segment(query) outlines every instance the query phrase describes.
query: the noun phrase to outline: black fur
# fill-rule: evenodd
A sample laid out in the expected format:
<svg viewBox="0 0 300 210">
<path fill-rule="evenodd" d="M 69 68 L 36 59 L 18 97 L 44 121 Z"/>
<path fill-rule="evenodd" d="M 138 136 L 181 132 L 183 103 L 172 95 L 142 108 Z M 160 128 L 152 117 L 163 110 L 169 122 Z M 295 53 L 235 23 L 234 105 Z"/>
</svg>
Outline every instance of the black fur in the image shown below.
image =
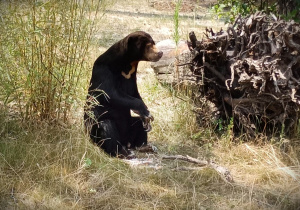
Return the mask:
<svg viewBox="0 0 300 210">
<path fill-rule="evenodd" d="M 136 72 L 139 61 L 158 61 L 163 54 L 155 49 L 155 44 L 150 35 L 144 32 L 139 31 L 129 35 L 112 46 L 95 61 L 90 82 L 84 116 L 85 121 L 85 125 L 90 135 L 91 139 L 109 154 L 112 156 L 128 156 L 128 146 L 132 148 L 139 147 L 147 144 L 147 133 L 145 129 L 150 126 L 150 120 L 153 119 L 147 107 L 139 94 L 136 82 Z M 130 110 L 138 113 L 140 117 L 131 117 Z M 136 71 L 131 72 L 132 68 Z"/>
</svg>

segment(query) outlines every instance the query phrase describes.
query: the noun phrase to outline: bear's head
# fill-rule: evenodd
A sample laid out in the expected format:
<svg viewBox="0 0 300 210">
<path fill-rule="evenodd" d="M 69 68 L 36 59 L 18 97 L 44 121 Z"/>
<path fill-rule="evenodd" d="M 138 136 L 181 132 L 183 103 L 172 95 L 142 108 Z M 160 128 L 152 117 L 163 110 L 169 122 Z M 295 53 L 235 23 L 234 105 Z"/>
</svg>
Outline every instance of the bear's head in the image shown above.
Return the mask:
<svg viewBox="0 0 300 210">
<path fill-rule="evenodd" d="M 127 45 L 127 51 L 128 55 L 132 61 L 148 61 L 155 62 L 159 60 L 162 56 L 163 52 L 158 50 L 158 49 L 155 45 L 155 43 L 152 38 L 148 33 L 142 31 L 138 31 L 128 35 L 128 36 L 124 38 L 125 43 L 123 44 Z"/>
</svg>

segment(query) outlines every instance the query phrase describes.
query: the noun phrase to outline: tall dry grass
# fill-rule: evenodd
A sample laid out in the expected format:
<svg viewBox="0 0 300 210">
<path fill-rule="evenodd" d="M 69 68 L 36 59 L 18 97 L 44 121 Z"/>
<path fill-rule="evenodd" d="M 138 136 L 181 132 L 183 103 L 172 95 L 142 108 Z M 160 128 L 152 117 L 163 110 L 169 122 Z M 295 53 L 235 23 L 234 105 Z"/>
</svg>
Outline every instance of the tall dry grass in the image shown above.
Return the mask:
<svg viewBox="0 0 300 210">
<path fill-rule="evenodd" d="M 0 99 L 6 105 L 13 106 L 21 115 L 25 119 L 45 119 L 52 120 L 63 119 L 65 122 L 70 114 L 71 107 L 83 99 L 82 84 L 86 84 L 87 69 L 90 69 L 90 65 L 87 61 L 89 47 L 95 27 L 94 21 L 98 15 L 103 13 L 104 5 L 104 1 L 100 0 L 96 1 L 80 0 L 63 1 L 55 0 L 40 1 L 34 0 L 27 0 L 25 1 L 1 1 L 0 12 L 1 16 L 0 23 L 1 31 L 0 36 L 1 46 L 0 53 L 1 57 L 0 68 Z"/>
<path fill-rule="evenodd" d="M 231 171 L 235 183 L 226 183 L 216 171 L 206 168 L 188 171 L 177 170 L 178 166 L 195 167 L 178 161 L 162 161 L 159 169 L 144 167 L 132 168 L 121 160 L 107 157 L 101 150 L 90 142 L 83 129 L 81 118 L 72 125 L 57 125 L 48 121 L 21 121 L 26 117 L 41 118 L 41 113 L 29 110 L 27 115 L 25 107 L 30 107 L 29 93 L 41 94 L 40 98 L 48 92 L 31 92 L 30 85 L 21 82 L 31 80 L 28 71 L 23 65 L 33 63 L 28 55 L 29 63 L 17 55 L 11 59 L 16 51 L 12 47 L 15 41 L 20 44 L 28 40 L 20 38 L 22 42 L 5 32 L 5 36 L 1 34 L 1 47 L 6 53 L 0 52 L 5 62 L 0 62 L 1 96 L 8 108 L 15 107 L 19 109 L 6 109 L 0 106 L 0 209 L 238 209 L 297 209 L 300 204 L 299 198 L 300 186 L 299 182 L 300 154 L 299 146 L 294 146 L 281 140 L 263 141 L 259 144 L 254 144 L 232 141 L 231 128 L 224 128 L 227 133 L 222 136 L 213 133 L 214 128 L 202 128 L 197 125 L 197 119 L 193 111 L 193 104 L 187 99 L 174 93 L 172 88 L 162 85 L 157 81 L 153 72 L 147 65 L 139 65 L 138 82 L 140 92 L 154 117 L 153 131 L 149 133 L 149 141 L 157 146 L 159 150 L 159 155 L 145 157 L 159 159 L 160 154 L 178 154 L 213 160 Z M 1 14 L 15 8 L 29 10 L 28 6 L 24 2 L 8 7 L 1 7 Z M 80 89 L 86 88 L 87 81 L 83 81 L 83 86 L 79 78 L 77 89 L 77 97 L 86 93 Z M 24 50 L 25 54 L 32 55 L 32 48 Z M 22 16 L 25 25 L 30 16 Z M 66 76 L 70 70 L 62 64 L 61 69 L 66 69 Z M 11 27 L 17 35 L 19 28 Z M 122 0 L 125 6 L 132 1 Z M 77 104 L 67 101 L 72 107 Z M 23 114 L 19 119 L 17 111 Z M 65 116 L 62 108 L 60 116 Z M 53 46 L 58 50 L 64 47 Z M 38 4 L 34 7 L 46 7 Z M 83 64 L 81 77 L 85 69 Z M 137 5 L 141 5 L 141 1 L 137 1 Z M 43 63 L 49 64 L 43 58 Z M 60 72 L 57 67 L 54 72 Z M 56 111 L 53 118 L 58 116 Z M 45 72 L 49 74 L 48 70 L 44 68 Z M 74 41 L 78 36 L 74 35 Z M 90 59 L 87 63 L 93 63 Z M 1 21 L 8 17 L 4 16 Z M 55 55 L 61 58 L 60 54 Z M 38 58 L 36 53 L 34 58 Z"/>
<path fill-rule="evenodd" d="M 23 123 L 18 119 L 12 116 L 5 110 L 0 110 L 0 209 L 151 209 L 297 209 L 300 189 L 299 176 L 299 157 L 300 151 L 293 147 L 289 146 L 284 151 L 274 144 L 247 144 L 240 142 L 234 143 L 228 140 L 229 136 L 219 137 L 213 134 L 207 135 L 194 125 L 193 120 L 195 116 L 190 110 L 190 105 L 186 102 L 173 97 L 167 88 L 158 83 L 149 69 L 144 72 L 139 69 L 142 77 L 137 81 L 141 86 L 142 95 L 155 118 L 152 131 L 149 136 L 149 141 L 159 147 L 159 154 L 145 157 L 159 159 L 160 154 L 187 154 L 194 157 L 211 159 L 230 170 L 235 183 L 226 183 L 216 171 L 206 168 L 187 171 L 176 169 L 181 166 L 192 167 L 196 166 L 178 161 L 161 161 L 161 168 L 156 169 L 145 166 L 133 168 L 121 160 L 107 157 L 98 147 L 91 144 L 80 123 L 68 126 L 57 126 L 47 123 Z M 189 125 L 193 126 L 188 130 Z"/>
</svg>

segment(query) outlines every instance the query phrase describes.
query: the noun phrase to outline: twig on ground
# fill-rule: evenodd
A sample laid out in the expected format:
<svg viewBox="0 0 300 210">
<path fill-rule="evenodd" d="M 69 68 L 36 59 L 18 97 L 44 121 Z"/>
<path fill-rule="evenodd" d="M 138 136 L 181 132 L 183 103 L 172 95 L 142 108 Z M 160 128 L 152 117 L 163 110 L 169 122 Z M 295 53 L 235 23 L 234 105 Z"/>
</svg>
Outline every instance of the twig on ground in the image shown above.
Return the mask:
<svg viewBox="0 0 300 210">
<path fill-rule="evenodd" d="M 233 178 L 230 173 L 230 171 L 226 168 L 215 163 L 211 161 L 201 160 L 189 156 L 177 155 L 170 156 L 166 155 L 162 155 L 161 157 L 162 159 L 173 160 L 178 160 L 190 162 L 196 164 L 200 167 L 202 167 L 206 166 L 212 168 L 218 172 L 224 180 L 231 183 L 233 182 Z M 190 170 L 193 168 L 188 168 L 184 167 L 180 169 Z M 195 169 L 197 169 L 196 167 Z"/>
</svg>

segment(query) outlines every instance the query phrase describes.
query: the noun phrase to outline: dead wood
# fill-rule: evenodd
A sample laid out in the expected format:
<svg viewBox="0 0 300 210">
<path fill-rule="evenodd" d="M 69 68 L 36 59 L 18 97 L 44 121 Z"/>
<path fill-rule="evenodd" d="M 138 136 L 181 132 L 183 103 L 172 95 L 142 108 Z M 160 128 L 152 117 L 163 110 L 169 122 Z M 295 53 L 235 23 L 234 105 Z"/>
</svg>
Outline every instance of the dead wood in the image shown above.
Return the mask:
<svg viewBox="0 0 300 210">
<path fill-rule="evenodd" d="M 277 20 L 275 16 L 268 16 L 259 12 L 246 18 L 238 17 L 233 25 L 226 30 L 221 29 L 219 32 L 215 32 L 211 29 L 206 29 L 205 38 L 199 41 L 193 31 L 189 34 L 190 38 L 188 45 L 192 55 L 191 61 L 187 61 L 193 74 L 200 86 L 199 91 L 218 108 L 219 118 L 229 122 L 232 117 L 234 120 L 236 133 L 243 131 L 253 136 L 259 132 L 270 134 L 278 133 L 293 134 L 298 123 L 298 119 L 300 100 L 300 25 L 292 21 Z"/>
<path fill-rule="evenodd" d="M 232 183 L 233 182 L 233 178 L 230 173 L 230 171 L 226 168 L 217 164 L 213 161 L 201 160 L 188 156 L 178 155 L 160 155 L 162 156 L 151 155 L 146 158 L 142 158 L 124 159 L 123 161 L 128 164 L 132 167 L 143 167 L 152 168 L 157 170 L 161 169 L 166 166 L 166 164 L 162 164 L 162 160 L 178 160 L 196 164 L 197 167 L 183 166 L 176 166 L 178 167 L 171 169 L 173 170 L 180 171 L 201 170 L 204 168 L 202 167 L 208 167 L 213 169 L 219 173 L 221 177 L 224 181 Z"/>
<path fill-rule="evenodd" d="M 233 182 L 233 179 L 231 175 L 229 170 L 224 167 L 217 164 L 212 161 L 200 160 L 189 156 L 177 155 L 170 156 L 166 155 L 161 156 L 162 159 L 171 160 L 179 160 L 188 162 L 193 163 L 198 165 L 198 167 L 205 167 L 203 166 L 209 167 L 217 171 L 225 181 L 229 182 Z M 180 168 L 176 168 L 176 170 L 194 170 L 197 168 L 185 167 L 178 167 Z"/>
<path fill-rule="evenodd" d="M 199 160 L 195 158 L 193 158 L 189 156 L 178 155 L 170 156 L 165 155 L 161 156 L 162 159 L 175 160 L 180 160 L 190 162 L 198 165 L 199 167 L 206 166 L 208 165 L 208 161 L 203 160 Z"/>
<path fill-rule="evenodd" d="M 174 171 L 199 171 L 204 169 L 205 168 L 196 167 L 192 167 L 178 166 L 178 167 L 171 169 Z"/>
</svg>

